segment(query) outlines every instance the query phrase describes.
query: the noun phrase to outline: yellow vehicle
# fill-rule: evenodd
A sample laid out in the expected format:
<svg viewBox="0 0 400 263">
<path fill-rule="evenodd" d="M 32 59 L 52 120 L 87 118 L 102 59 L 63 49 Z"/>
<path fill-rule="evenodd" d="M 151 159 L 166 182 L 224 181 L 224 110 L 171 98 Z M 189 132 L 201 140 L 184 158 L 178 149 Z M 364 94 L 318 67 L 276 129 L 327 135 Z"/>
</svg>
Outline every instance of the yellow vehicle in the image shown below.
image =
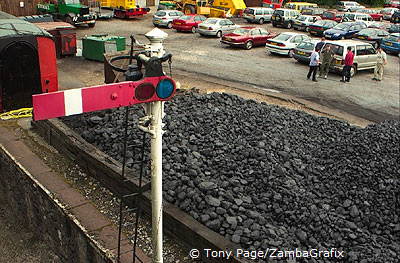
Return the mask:
<svg viewBox="0 0 400 263">
<path fill-rule="evenodd" d="M 199 14 L 204 15 L 210 17 L 229 17 L 237 15 L 246 8 L 246 6 L 243 0 L 207 0 L 209 1 L 203 0 L 175 0 L 176 8 L 177 9 L 182 11 L 186 14 Z M 164 1 L 159 1 L 161 5 Z"/>
<path fill-rule="evenodd" d="M 100 3 L 101 7 L 115 8 L 119 8 L 128 9 L 136 8 L 136 1 L 134 0 L 98 0 Z"/>
<path fill-rule="evenodd" d="M 303 8 L 317 8 L 318 6 L 318 5 L 314 3 L 302 2 L 289 2 L 284 5 L 284 8 L 293 9 L 294 9 L 300 12 Z"/>
</svg>

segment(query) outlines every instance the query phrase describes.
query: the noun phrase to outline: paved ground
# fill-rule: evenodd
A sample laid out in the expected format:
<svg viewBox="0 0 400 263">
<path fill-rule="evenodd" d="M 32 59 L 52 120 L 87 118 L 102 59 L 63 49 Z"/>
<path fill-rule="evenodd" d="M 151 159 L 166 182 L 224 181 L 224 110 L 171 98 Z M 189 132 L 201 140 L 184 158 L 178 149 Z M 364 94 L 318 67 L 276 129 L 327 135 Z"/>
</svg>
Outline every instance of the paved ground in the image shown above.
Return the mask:
<svg viewBox="0 0 400 263">
<path fill-rule="evenodd" d="M 293 59 L 281 56 L 267 55 L 263 47 L 255 48 L 249 51 L 241 49 L 231 48 L 221 45 L 218 38 L 202 37 L 198 34 L 186 33 L 178 33 L 174 30 L 162 29 L 170 35 L 165 42 L 166 48 L 173 53 L 174 68 L 183 71 L 193 72 L 204 79 L 211 78 L 217 78 L 241 83 L 256 89 L 272 89 L 280 92 L 316 102 L 322 105 L 341 110 L 372 121 L 380 121 L 386 119 L 399 118 L 399 57 L 388 55 L 388 65 L 385 72 L 385 78 L 383 82 L 378 83 L 371 80 L 373 73 L 369 71 L 360 72 L 349 85 L 339 82 L 340 76 L 332 73 L 327 80 L 321 80 L 317 83 L 306 80 L 307 66 L 298 63 Z M 99 21 L 94 29 L 78 29 L 78 38 L 93 34 L 106 33 L 128 37 L 132 32 L 140 41 L 145 41 L 144 34 L 154 28 L 151 21 L 151 15 L 144 18 L 129 20 L 121 20 Z M 274 28 L 268 23 L 261 26 L 279 32 L 287 31 L 287 29 Z M 246 24 L 245 20 L 234 20 L 238 23 Z"/>
</svg>

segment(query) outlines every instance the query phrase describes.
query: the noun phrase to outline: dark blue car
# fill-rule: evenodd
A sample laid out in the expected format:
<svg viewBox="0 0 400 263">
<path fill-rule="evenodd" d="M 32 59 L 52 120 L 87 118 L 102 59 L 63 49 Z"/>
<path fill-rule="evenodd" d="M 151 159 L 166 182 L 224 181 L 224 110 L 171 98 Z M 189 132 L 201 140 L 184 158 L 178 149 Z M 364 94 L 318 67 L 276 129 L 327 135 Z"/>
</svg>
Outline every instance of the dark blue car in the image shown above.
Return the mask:
<svg viewBox="0 0 400 263">
<path fill-rule="evenodd" d="M 387 52 L 391 53 L 398 54 L 400 53 L 400 33 L 394 33 L 389 36 L 383 39 L 381 43 L 381 47 Z"/>
<path fill-rule="evenodd" d="M 325 38 L 333 40 L 348 39 L 352 38 L 354 34 L 358 33 L 361 30 L 367 28 L 366 24 L 362 22 L 343 22 L 328 30 L 324 31 L 324 34 Z"/>
</svg>

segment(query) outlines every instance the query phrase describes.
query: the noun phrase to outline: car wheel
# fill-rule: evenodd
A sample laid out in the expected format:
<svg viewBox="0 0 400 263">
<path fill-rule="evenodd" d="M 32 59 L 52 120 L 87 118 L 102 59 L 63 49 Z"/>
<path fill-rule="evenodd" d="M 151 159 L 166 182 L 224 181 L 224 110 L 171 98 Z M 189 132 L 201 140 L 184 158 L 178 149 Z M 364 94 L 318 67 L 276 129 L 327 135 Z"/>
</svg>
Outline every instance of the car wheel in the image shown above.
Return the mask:
<svg viewBox="0 0 400 263">
<path fill-rule="evenodd" d="M 170 22 L 167 24 L 167 28 L 171 29 L 172 27 L 172 22 Z"/>
<path fill-rule="evenodd" d="M 308 26 L 307 28 L 306 26 L 305 31 L 308 32 L 310 31 Z"/>
<path fill-rule="evenodd" d="M 350 70 L 350 76 L 353 77 L 356 75 L 357 71 L 357 65 L 353 65 Z"/>
<path fill-rule="evenodd" d="M 72 17 L 70 17 L 69 15 L 65 17 L 65 22 L 69 24 L 73 25 L 73 21 Z"/>
<path fill-rule="evenodd" d="M 251 41 L 247 41 L 245 44 L 245 48 L 248 50 L 250 50 L 253 46 L 253 42 Z"/>
<path fill-rule="evenodd" d="M 263 24 L 264 23 L 264 19 L 262 18 L 260 18 L 258 22 L 260 23 L 258 24 Z"/>
<path fill-rule="evenodd" d="M 287 29 L 291 29 L 292 27 L 292 22 L 288 22 L 287 26 L 286 27 Z"/>
<path fill-rule="evenodd" d="M 291 58 L 293 58 L 293 54 L 294 50 L 292 48 L 290 51 L 289 49 L 288 56 Z"/>
<path fill-rule="evenodd" d="M 273 27 L 277 27 L 277 24 L 273 22 L 272 25 Z"/>
<path fill-rule="evenodd" d="M 379 21 L 383 21 L 383 17 L 381 17 L 380 16 Z"/>
<path fill-rule="evenodd" d="M 191 30 L 192 33 L 196 33 L 196 27 L 192 27 Z"/>
<path fill-rule="evenodd" d="M 92 28 L 95 27 L 95 23 L 91 23 L 87 25 L 90 27 L 88 28 Z"/>
<path fill-rule="evenodd" d="M 218 31 L 216 34 L 217 37 L 220 38 L 222 37 L 222 31 Z"/>
</svg>

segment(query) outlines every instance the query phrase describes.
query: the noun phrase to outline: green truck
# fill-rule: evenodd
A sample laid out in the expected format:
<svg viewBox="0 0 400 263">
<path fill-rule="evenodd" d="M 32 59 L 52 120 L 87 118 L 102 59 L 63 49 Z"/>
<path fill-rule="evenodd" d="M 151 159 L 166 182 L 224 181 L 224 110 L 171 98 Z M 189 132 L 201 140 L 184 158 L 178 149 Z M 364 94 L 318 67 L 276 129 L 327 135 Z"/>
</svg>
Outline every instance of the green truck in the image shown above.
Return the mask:
<svg viewBox="0 0 400 263">
<path fill-rule="evenodd" d="M 96 15 L 89 12 L 89 7 L 81 4 L 79 0 L 46 0 L 43 2 L 38 4 L 37 7 L 38 13 L 43 14 L 51 14 L 55 19 L 59 19 L 76 26 L 87 24 L 90 27 L 94 27 L 97 19 Z"/>
</svg>

